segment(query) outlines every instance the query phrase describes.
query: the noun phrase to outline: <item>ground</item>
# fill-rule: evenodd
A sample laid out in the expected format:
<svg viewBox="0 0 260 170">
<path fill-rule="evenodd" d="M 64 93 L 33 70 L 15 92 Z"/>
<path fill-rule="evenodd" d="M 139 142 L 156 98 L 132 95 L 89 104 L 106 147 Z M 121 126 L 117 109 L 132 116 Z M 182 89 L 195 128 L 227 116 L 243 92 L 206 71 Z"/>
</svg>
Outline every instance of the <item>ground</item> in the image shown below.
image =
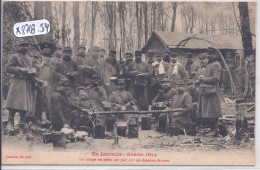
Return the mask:
<svg viewBox="0 0 260 170">
<path fill-rule="evenodd" d="M 188 153 L 200 152 L 205 153 L 211 152 L 218 153 L 224 153 L 229 152 L 240 154 L 249 153 L 252 157 L 254 154 L 255 143 L 254 138 L 250 138 L 249 142 L 240 143 L 240 144 L 234 143 L 233 136 L 235 132 L 234 126 L 228 126 L 228 136 L 224 137 L 221 136 L 217 137 L 209 137 L 204 135 L 203 132 L 208 129 L 198 129 L 198 134 L 195 136 L 187 136 L 183 135 L 175 136 L 167 136 L 166 134 L 155 131 L 155 126 L 153 125 L 151 130 L 141 130 L 141 126 L 139 129 L 139 134 L 138 139 L 129 139 L 126 137 L 119 137 L 119 145 L 114 145 L 114 138 L 106 139 L 98 139 L 88 138 L 83 142 L 77 142 L 67 143 L 66 148 L 62 151 L 71 152 L 85 152 L 87 149 L 90 153 L 94 152 L 107 151 L 116 151 L 120 152 L 129 151 L 136 152 L 141 150 L 147 152 L 164 152 L 171 153 L 169 152 Z M 15 136 L 2 135 L 2 145 L 6 148 L 21 148 L 26 151 L 31 152 L 37 151 L 52 152 L 54 149 L 52 143 L 43 144 L 43 139 L 42 135 L 38 134 L 32 134 L 32 139 L 28 139 L 28 135 L 21 133 Z M 236 114 L 235 108 L 230 104 L 222 103 L 223 114 L 226 115 Z M 7 110 L 2 110 L 2 121 L 7 120 L 8 112 Z M 18 113 L 15 120 L 17 124 L 19 118 Z M 248 115 L 254 115 L 254 112 L 248 112 Z"/>
</svg>

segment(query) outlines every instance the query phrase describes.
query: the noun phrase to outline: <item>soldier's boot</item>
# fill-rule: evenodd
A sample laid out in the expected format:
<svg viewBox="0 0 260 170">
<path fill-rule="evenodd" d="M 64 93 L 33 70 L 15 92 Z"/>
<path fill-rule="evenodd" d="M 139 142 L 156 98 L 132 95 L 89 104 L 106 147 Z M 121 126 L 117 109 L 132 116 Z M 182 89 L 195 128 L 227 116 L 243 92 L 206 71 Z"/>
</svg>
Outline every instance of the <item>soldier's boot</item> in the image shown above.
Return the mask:
<svg viewBox="0 0 260 170">
<path fill-rule="evenodd" d="M 47 119 L 46 112 L 42 112 L 42 116 L 41 117 L 42 119 L 41 124 L 51 124 L 51 122 Z"/>
<path fill-rule="evenodd" d="M 12 110 L 9 110 L 8 122 L 6 128 L 7 132 L 10 132 L 14 130 L 14 118 L 16 111 Z"/>
<path fill-rule="evenodd" d="M 20 120 L 19 127 L 17 127 L 23 131 L 25 130 L 25 128 L 26 116 L 26 112 L 25 111 L 21 111 L 19 112 L 20 116 Z"/>
</svg>

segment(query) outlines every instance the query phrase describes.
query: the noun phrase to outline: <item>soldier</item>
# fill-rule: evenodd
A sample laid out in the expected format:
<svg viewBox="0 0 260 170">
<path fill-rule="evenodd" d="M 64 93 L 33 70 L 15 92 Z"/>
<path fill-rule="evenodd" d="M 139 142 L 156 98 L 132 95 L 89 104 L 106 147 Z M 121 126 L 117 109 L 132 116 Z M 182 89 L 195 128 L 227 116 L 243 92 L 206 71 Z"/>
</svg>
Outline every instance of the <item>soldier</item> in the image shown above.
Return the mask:
<svg viewBox="0 0 260 170">
<path fill-rule="evenodd" d="M 188 80 L 187 85 L 187 92 L 191 95 L 192 99 L 193 107 L 193 111 L 191 115 L 191 118 L 193 122 L 196 122 L 197 121 L 196 117 L 196 113 L 199 99 L 199 93 L 200 93 L 198 88 L 196 86 L 195 88 L 195 83 L 193 79 L 189 79 L 191 80 Z"/>
<path fill-rule="evenodd" d="M 201 93 L 200 94 L 199 101 L 199 105 L 197 115 L 201 122 L 205 122 L 210 125 L 210 126 L 212 130 L 211 135 L 217 136 L 218 134 L 217 122 L 219 117 L 222 117 L 221 104 L 221 97 L 219 85 L 222 69 L 220 63 L 216 60 L 218 60 L 218 56 L 216 54 L 212 54 L 207 56 L 206 56 L 202 59 L 203 65 L 204 63 L 205 69 L 204 74 L 199 77 Z"/>
<path fill-rule="evenodd" d="M 189 78 L 189 76 L 186 70 L 182 64 L 178 62 L 177 56 L 179 55 L 175 52 L 171 51 L 169 54 L 169 55 L 171 58 L 171 62 L 170 66 L 168 70 L 168 76 L 171 83 L 171 86 L 174 87 L 175 87 L 175 85 L 174 81 L 179 80 L 183 80 L 185 84 L 186 84 Z"/>
<path fill-rule="evenodd" d="M 151 76 L 147 79 L 148 83 L 148 102 L 150 106 L 152 103 L 152 101 L 155 95 L 154 96 L 152 87 L 151 83 L 152 85 L 152 81 L 154 74 L 153 76 L 154 70 L 154 59 L 155 51 L 151 50 L 148 50 L 147 54 L 146 55 L 148 59 L 148 63 L 150 71 Z"/>
<path fill-rule="evenodd" d="M 27 54 L 29 44 L 27 42 L 23 41 L 19 43 L 19 45 L 17 53 L 16 53 L 10 57 L 7 64 L 6 69 L 7 72 L 14 75 L 8 93 L 6 107 L 9 111 L 7 130 L 12 131 L 14 127 L 14 117 L 16 112 L 19 112 L 20 116 L 20 123 L 25 124 L 26 116 L 26 112 L 30 112 L 33 113 L 35 112 L 36 100 L 36 93 L 37 93 L 35 84 L 34 80 L 34 75 L 30 74 L 30 70 L 32 70 L 32 60 Z"/>
<path fill-rule="evenodd" d="M 94 73 L 93 67 L 88 66 L 87 61 L 86 53 L 86 49 L 84 45 L 80 45 L 78 48 L 77 56 L 78 72 L 78 77 L 76 79 L 77 87 L 81 86 L 85 86 L 86 87 L 90 85 L 91 79 L 91 78 Z"/>
<path fill-rule="evenodd" d="M 161 83 L 159 81 L 164 79 L 162 78 L 168 78 L 168 70 L 170 65 L 169 64 L 169 63 L 163 61 L 162 56 L 160 53 L 156 53 L 156 60 L 157 60 L 154 64 L 153 62 L 154 68 L 152 76 L 151 89 L 152 87 L 152 98 L 154 98 L 158 93 L 158 91 L 162 89 Z"/>
<path fill-rule="evenodd" d="M 133 89 L 134 83 L 134 77 L 133 77 L 129 75 L 127 70 L 129 69 L 128 67 L 130 66 L 133 61 L 133 54 L 130 52 L 126 52 L 125 55 L 125 61 L 122 65 L 121 67 L 122 69 L 123 74 L 122 77 L 124 77 L 126 80 L 126 84 L 125 89 L 133 95 L 134 93 L 134 87 Z"/>
<path fill-rule="evenodd" d="M 137 101 L 138 107 L 144 110 L 148 108 L 148 104 L 147 87 L 147 78 L 149 78 L 150 74 L 150 69 L 148 64 L 142 61 L 142 53 L 140 50 L 136 50 L 135 53 L 135 62 L 132 62 L 129 66 L 127 70 L 127 74 L 131 76 L 131 77 L 135 79 L 134 90 L 134 97 Z"/>
<path fill-rule="evenodd" d="M 77 115 L 73 114 L 76 112 L 72 112 L 72 106 L 70 102 L 70 100 L 68 100 L 69 94 L 70 82 L 68 79 L 64 78 L 60 80 L 58 85 L 55 91 L 52 96 L 52 112 L 51 117 L 52 129 L 55 130 L 60 130 L 63 128 L 69 128 L 74 126 L 74 121 L 77 116 Z"/>
<path fill-rule="evenodd" d="M 108 57 L 105 61 L 105 69 L 106 67 L 105 76 L 106 74 L 105 78 L 107 83 L 106 86 L 108 96 L 109 95 L 114 91 L 116 90 L 116 85 L 112 83 L 110 85 L 110 81 L 109 81 L 111 77 L 118 77 L 120 74 L 120 64 L 117 62 L 116 57 L 116 51 L 111 49 L 109 52 L 109 56 Z"/>
<path fill-rule="evenodd" d="M 174 114 L 169 116 L 169 124 L 171 131 L 170 130 L 171 135 L 177 135 L 184 132 L 185 133 L 189 135 L 196 135 L 196 127 L 191 121 L 190 115 L 192 112 L 193 105 L 192 104 L 192 97 L 186 92 L 184 88 L 184 84 L 183 80 L 176 80 L 175 83 L 177 93 L 172 99 L 171 108 L 174 109 L 179 108 L 183 109 L 183 111 L 178 113 L 174 113 Z M 167 116 L 168 115 L 164 113 L 159 116 L 159 123 L 163 124 L 163 122 L 166 122 Z M 158 126 L 161 127 L 163 126 Z"/>
<path fill-rule="evenodd" d="M 54 80 L 54 71 L 55 73 L 54 67 L 51 63 L 52 53 L 53 55 L 55 47 L 54 44 L 48 43 L 42 43 L 39 45 L 41 50 L 41 54 L 43 54 L 44 58 L 42 68 L 41 66 L 38 75 L 38 79 L 39 79 L 44 82 L 42 87 L 40 91 L 38 91 L 39 93 L 37 97 L 39 100 L 37 102 L 37 106 L 41 108 L 39 111 L 41 112 L 41 117 L 42 123 L 48 123 L 50 122 L 46 119 L 50 117 L 52 106 L 51 98 L 53 93 L 55 89 Z"/>
<path fill-rule="evenodd" d="M 60 63 L 62 60 L 62 52 L 63 54 L 62 50 L 62 46 L 58 45 L 56 45 L 56 51 L 55 51 L 53 56 L 52 57 L 50 61 L 50 63 L 54 66 L 57 64 L 55 63 Z"/>
<path fill-rule="evenodd" d="M 192 68 L 193 61 L 192 58 L 192 53 L 187 53 L 187 61 L 185 67 L 185 68 L 187 71 L 189 75 L 190 76 L 191 76 Z"/>
<path fill-rule="evenodd" d="M 176 90 L 172 88 L 171 89 L 170 83 L 168 79 L 169 78 L 162 78 L 164 79 L 160 80 L 160 84 L 161 82 L 162 84 L 163 89 L 158 91 L 158 93 L 155 97 L 152 102 L 152 105 L 154 106 L 157 104 L 155 103 L 161 102 L 165 102 L 166 106 L 168 105 L 169 100 L 171 100 L 176 93 Z"/>
<path fill-rule="evenodd" d="M 100 77 L 96 74 L 95 74 L 92 76 L 91 85 L 86 88 L 86 92 L 91 100 L 93 101 L 96 106 L 97 111 L 104 111 L 105 109 L 105 104 L 103 103 L 107 102 L 107 96 L 106 92 L 102 86 L 101 85 L 101 81 Z"/>
<path fill-rule="evenodd" d="M 118 90 L 114 92 L 109 96 L 108 100 L 111 104 L 111 109 L 112 111 L 123 110 L 128 110 L 126 111 L 134 110 L 134 111 L 138 110 L 136 105 L 134 97 L 130 93 L 125 90 L 125 79 L 118 79 L 117 83 L 118 87 Z M 119 119 L 124 121 L 128 121 L 129 117 L 129 115 L 124 115 L 121 117 L 120 115 Z"/>
<path fill-rule="evenodd" d="M 58 80 L 60 80 L 62 78 L 68 78 L 70 82 L 70 87 L 69 92 L 70 90 L 70 96 L 72 97 L 76 96 L 76 90 L 75 92 L 76 86 L 76 78 L 78 75 L 78 65 L 75 61 L 71 59 L 72 51 L 70 47 L 65 47 L 64 50 L 63 55 L 63 59 L 61 63 L 57 63 L 55 67 L 56 77 L 57 75 Z"/>
<path fill-rule="evenodd" d="M 102 71 L 104 66 L 102 64 L 101 60 L 99 56 L 100 52 L 100 48 L 96 46 L 92 46 L 94 47 L 91 47 L 90 52 L 91 50 L 91 54 L 90 57 L 87 57 L 86 65 L 90 67 L 91 67 L 95 74 L 97 74 L 101 79 L 102 75 L 103 72 Z M 103 81 L 102 79 L 102 83 L 104 83 Z"/>
<path fill-rule="evenodd" d="M 85 65 L 86 63 L 86 53 L 85 55 L 86 51 L 86 47 L 83 45 L 79 45 L 77 52 L 77 64 L 80 65 Z"/>
</svg>

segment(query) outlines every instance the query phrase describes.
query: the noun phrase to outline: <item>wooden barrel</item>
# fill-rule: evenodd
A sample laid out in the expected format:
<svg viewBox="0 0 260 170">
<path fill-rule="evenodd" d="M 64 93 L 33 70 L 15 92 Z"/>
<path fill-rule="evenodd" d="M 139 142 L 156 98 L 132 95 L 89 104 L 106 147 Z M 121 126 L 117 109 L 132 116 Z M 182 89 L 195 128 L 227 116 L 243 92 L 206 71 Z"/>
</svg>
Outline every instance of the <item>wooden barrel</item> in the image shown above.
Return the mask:
<svg viewBox="0 0 260 170">
<path fill-rule="evenodd" d="M 141 122 L 141 126 L 142 130 L 151 130 L 151 117 L 147 116 L 143 117 L 142 116 Z"/>
<path fill-rule="evenodd" d="M 113 120 L 115 119 L 106 119 L 106 131 L 113 131 L 115 121 Z"/>
<path fill-rule="evenodd" d="M 128 127 L 128 137 L 131 138 L 138 138 L 138 124 L 129 124 Z"/>
</svg>

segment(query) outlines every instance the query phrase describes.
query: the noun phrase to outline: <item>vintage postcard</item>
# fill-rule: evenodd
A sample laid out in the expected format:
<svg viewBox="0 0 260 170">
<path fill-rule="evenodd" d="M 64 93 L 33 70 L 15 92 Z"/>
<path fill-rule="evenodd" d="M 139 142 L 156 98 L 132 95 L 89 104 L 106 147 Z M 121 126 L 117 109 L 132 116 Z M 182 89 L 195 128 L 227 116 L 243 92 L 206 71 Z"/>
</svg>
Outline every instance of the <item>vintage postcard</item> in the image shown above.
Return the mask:
<svg viewBox="0 0 260 170">
<path fill-rule="evenodd" d="M 2 4 L 2 71 L 1 116 L 2 144 L 1 148 L 2 164 L 8 165 L 161 165 L 255 165 L 255 137 L 256 19 L 257 3 L 252 1 L 248 2 L 217 2 L 145 1 L 141 2 L 129 1 L 12 1 L 4 0 Z"/>
</svg>

